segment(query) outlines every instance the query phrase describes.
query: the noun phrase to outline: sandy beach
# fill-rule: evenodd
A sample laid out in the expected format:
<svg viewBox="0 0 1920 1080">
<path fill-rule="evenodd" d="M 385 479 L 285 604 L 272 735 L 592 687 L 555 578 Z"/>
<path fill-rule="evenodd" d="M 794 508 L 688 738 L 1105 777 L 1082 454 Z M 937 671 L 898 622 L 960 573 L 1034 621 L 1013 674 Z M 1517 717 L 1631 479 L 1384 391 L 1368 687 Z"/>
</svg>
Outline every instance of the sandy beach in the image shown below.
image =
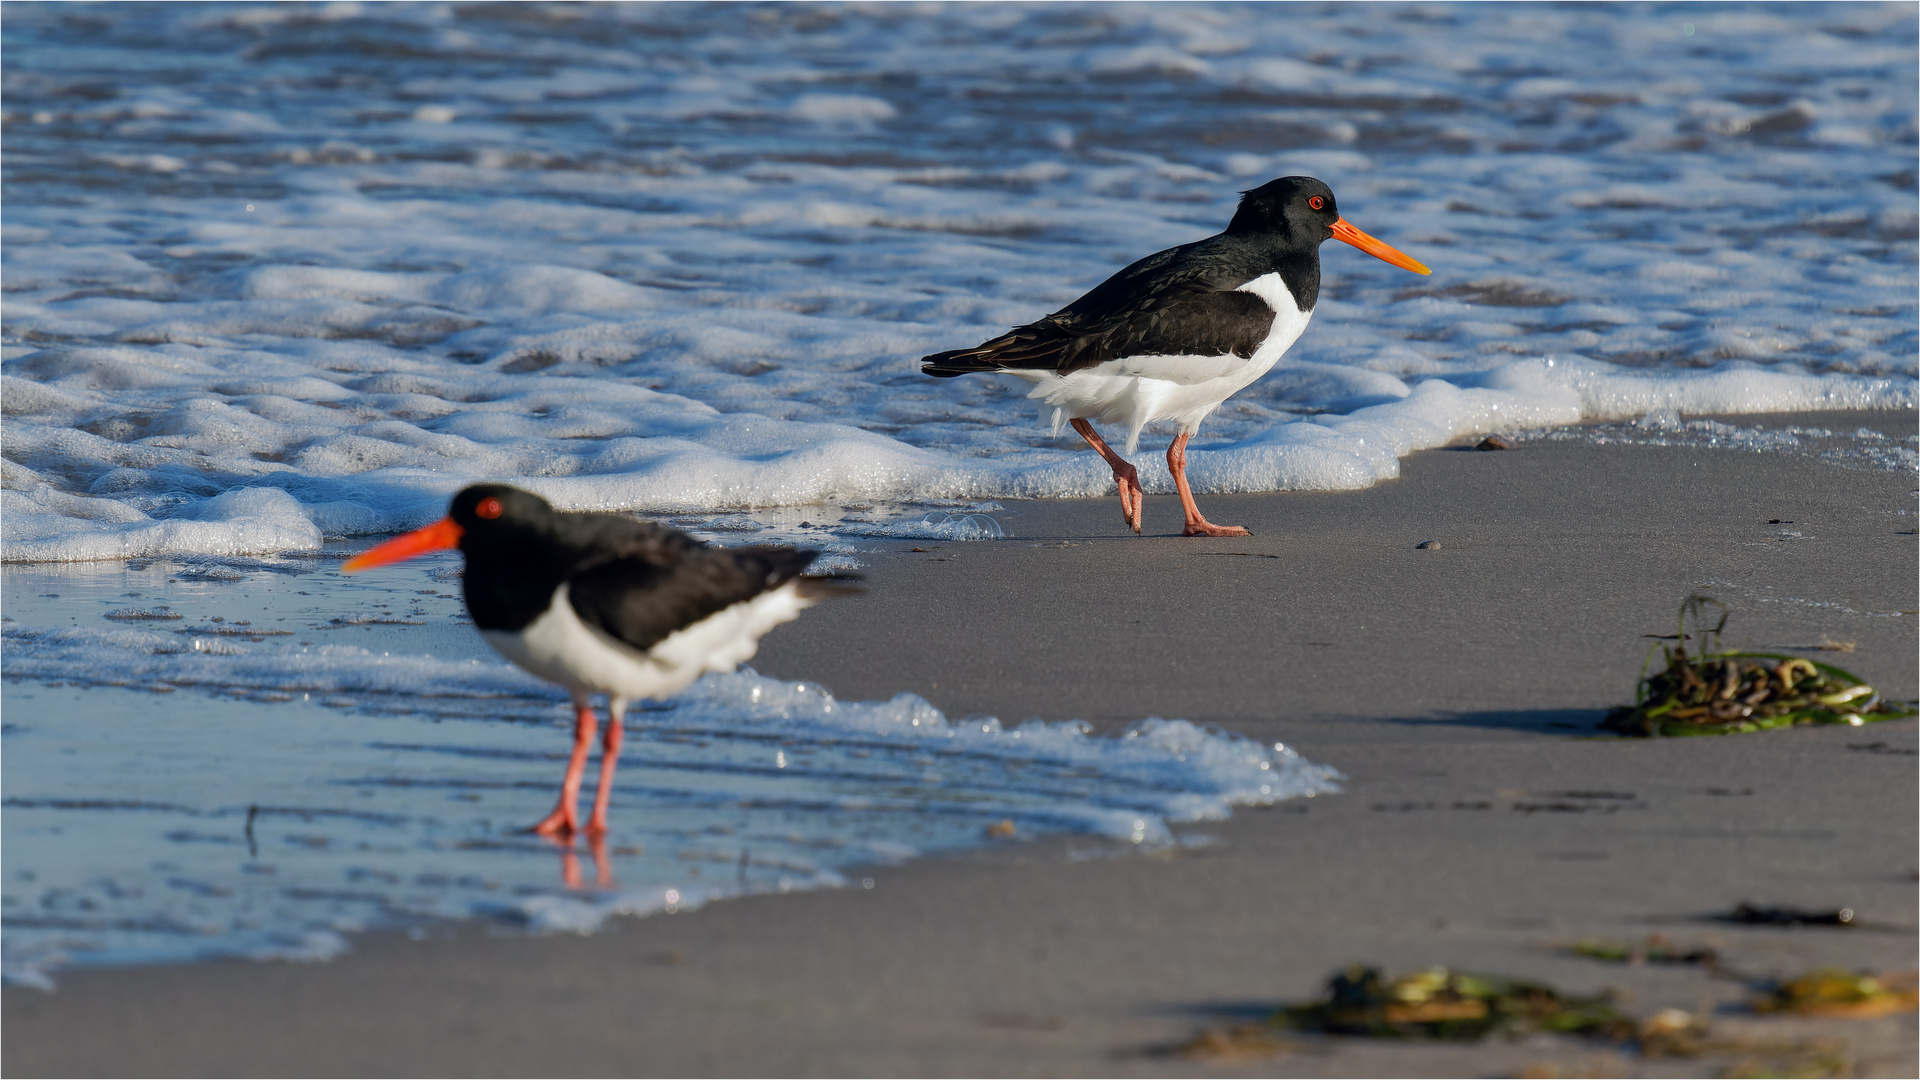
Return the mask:
<svg viewBox="0 0 1920 1080">
<path fill-rule="evenodd" d="M 1910 473 L 1843 469 L 1806 458 L 1699 449 L 1536 442 L 1493 454 L 1448 448 L 1410 456 L 1399 479 L 1361 492 L 1203 498 L 1212 520 L 1249 525 L 1252 539 L 1180 539 L 1173 499 L 1149 498 L 1146 536 L 1125 535 L 1112 499 L 1006 504 L 1007 539 L 990 543 L 891 542 L 868 557 L 867 592 L 769 636 L 755 665 L 764 673 L 823 682 L 845 700 L 916 691 L 953 715 L 1087 719 L 1104 731 L 1145 716 L 1182 717 L 1288 745 L 1346 775 L 1345 791 L 1190 828 L 1186 846 L 1145 853 L 1098 839 L 1006 840 L 962 856 L 873 869 L 874 887 L 719 902 L 692 913 L 616 921 L 594 936 L 511 937 L 464 925 L 418 940 L 374 933 L 325 964 L 237 963 L 62 971 L 57 991 L 5 990 L 3 1064 L 8 1075 L 1518 1075 L 1713 1075 L 1741 1055 L 1652 1059 L 1560 1036 L 1462 1046 L 1301 1040 L 1290 1052 L 1241 1060 L 1189 1059 L 1153 1051 L 1317 994 L 1329 974 L 1352 961 L 1401 972 L 1437 965 L 1545 980 L 1570 993 L 1615 988 L 1636 1016 L 1671 1007 L 1705 1013 L 1720 1036 L 1750 1046 L 1821 1046 L 1850 1075 L 1911 1075 L 1917 1066 L 1914 1015 L 1862 1021 L 1760 1019 L 1743 1009 L 1749 984 L 1689 967 L 1611 966 L 1554 951 L 1577 939 L 1706 943 L 1749 977 L 1794 975 L 1816 967 L 1911 969 L 1916 945 L 1916 732 L 1914 722 L 1650 742 L 1592 736 L 1606 707 L 1626 701 L 1649 644 L 1694 589 L 1730 605 L 1729 645 L 1794 651 L 1843 664 L 1894 697 L 1916 697 L 1915 485 Z M 1713 921 L 1742 901 L 1857 911 L 1854 928 L 1768 929 Z M 1912 434 L 1912 414 L 1824 415 L 1820 425 Z"/>
<path fill-rule="evenodd" d="M 1915 20 L 1913 5 L 1343 4 L 68 4 L 15 0 L 0 27 L 5 259 L 0 271 L 0 1073 L 11 1075 L 1920 1075 L 1915 1011 L 1854 1020 L 1756 1014 L 1768 982 L 1833 967 L 1920 979 L 1920 732 L 1914 720 L 1695 739 L 1630 740 L 1601 730 L 1696 593 L 1727 608 L 1725 645 L 1843 666 L 1892 699 L 1920 698 Z M 567 692 L 506 660 L 474 629 L 460 551 L 342 574 L 351 555 L 440 519 L 457 492 L 480 481 L 523 487 L 562 510 L 645 514 L 718 545 L 802 544 L 867 585 L 769 633 L 752 663 L 631 708 L 601 843 L 564 848 L 532 832 L 570 769 Z M 1361 964 L 1410 978 L 1438 967 L 1613 997 L 1615 1042 L 1556 1035 L 1385 1044 L 1259 1026 Z M 1084 336 L 1060 354 L 1072 381 L 965 374 L 972 347 L 1024 326 Z M 1124 528 L 1110 469 L 1063 420 L 1079 412 L 1139 466 L 1145 535 Z M 1185 539 L 1166 440 L 1202 418 L 1186 474 L 1207 517 L 1252 537 Z M 1731 918 L 1744 905 L 1827 913 L 1845 925 L 1793 928 Z M 1695 962 L 1619 964 L 1575 950 L 1644 949 L 1656 935 Z M 1692 1047 L 1621 1034 L 1656 1016 Z"/>
</svg>

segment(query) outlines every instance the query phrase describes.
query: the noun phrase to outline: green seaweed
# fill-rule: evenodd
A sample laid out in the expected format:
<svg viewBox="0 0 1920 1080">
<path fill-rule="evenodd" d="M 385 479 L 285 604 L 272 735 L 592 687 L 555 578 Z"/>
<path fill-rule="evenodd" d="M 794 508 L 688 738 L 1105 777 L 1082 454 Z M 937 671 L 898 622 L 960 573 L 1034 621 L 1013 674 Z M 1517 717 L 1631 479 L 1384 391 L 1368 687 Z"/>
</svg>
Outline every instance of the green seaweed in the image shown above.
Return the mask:
<svg viewBox="0 0 1920 1080">
<path fill-rule="evenodd" d="M 1788 654 L 1724 649 L 1719 645 L 1730 610 L 1714 598 L 1695 593 L 1682 604 L 1673 645 L 1657 645 L 1649 653 L 1648 668 L 1656 651 L 1665 653 L 1665 666 L 1649 675 L 1643 670 L 1634 705 L 1611 710 L 1600 727 L 1628 736 L 1680 736 L 1737 733 L 1812 724 L 1858 725 L 1916 715 L 1914 703 L 1885 700 L 1858 676 L 1835 666 Z M 1690 623 L 1702 647 L 1697 657 L 1687 650 Z M 1718 608 L 1719 619 L 1708 625 L 1709 608 Z"/>
<path fill-rule="evenodd" d="M 1869 1018 L 1914 1011 L 1920 1004 L 1920 989 L 1914 972 L 1875 975 L 1835 969 L 1821 969 L 1795 979 L 1770 984 L 1751 1004 L 1756 1013 L 1780 1013 L 1824 1017 Z"/>
<path fill-rule="evenodd" d="M 1620 1040 L 1634 1036 L 1634 1021 L 1616 1011 L 1608 995 L 1586 998 L 1566 996 L 1543 984 L 1513 979 L 1469 975 L 1436 968 L 1389 980 L 1376 969 L 1354 964 L 1331 978 L 1325 1000 L 1280 1009 L 1269 1021 L 1275 1027 L 1300 1031 L 1385 1038 L 1422 1038 L 1473 1042 L 1491 1034 L 1520 1035 L 1536 1032 L 1568 1033 Z"/>
</svg>

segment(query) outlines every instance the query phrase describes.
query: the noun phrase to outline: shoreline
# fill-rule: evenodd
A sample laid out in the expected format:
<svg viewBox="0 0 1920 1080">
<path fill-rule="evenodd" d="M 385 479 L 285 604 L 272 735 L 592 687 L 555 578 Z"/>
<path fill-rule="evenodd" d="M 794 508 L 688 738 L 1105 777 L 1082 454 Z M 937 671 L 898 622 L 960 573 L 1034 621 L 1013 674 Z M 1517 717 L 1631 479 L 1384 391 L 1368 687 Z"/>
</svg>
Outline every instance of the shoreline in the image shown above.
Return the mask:
<svg viewBox="0 0 1920 1080">
<path fill-rule="evenodd" d="M 1352 1041 L 1240 1064 L 1138 1056 L 1148 1048 L 1315 993 L 1331 971 L 1358 960 L 1400 973 L 1436 964 L 1547 980 L 1576 994 L 1615 985 L 1633 994 L 1630 1011 L 1737 1005 L 1744 988 L 1688 969 L 1605 967 L 1546 947 L 1577 938 L 1711 940 L 1742 970 L 1789 975 L 1817 966 L 1880 967 L 1914 947 L 1915 722 L 1679 740 L 1584 739 L 1605 708 L 1627 699 L 1652 633 L 1668 632 L 1681 599 L 1704 584 L 1734 606 L 1729 644 L 1783 648 L 1848 641 L 1836 659 L 1893 697 L 1917 697 L 1912 476 L 1840 468 L 1809 459 L 1691 448 L 1530 442 L 1503 453 L 1420 452 L 1403 459 L 1400 479 L 1358 491 L 1201 497 L 1213 520 L 1252 526 L 1254 538 L 1181 539 L 1172 497 L 1148 496 L 1146 537 L 1123 532 L 1115 499 L 1005 503 L 1010 539 L 975 543 L 888 541 L 866 557 L 869 592 L 770 635 L 753 665 L 765 674 L 821 682 L 847 701 L 918 692 L 951 715 L 1090 720 L 1102 730 L 1151 715 L 1179 717 L 1286 744 L 1347 775 L 1345 793 L 1251 810 L 1192 829 L 1217 841 L 1148 855 L 1084 837 L 1009 843 L 872 871 L 877 887 L 744 898 L 669 917 L 615 920 L 594 937 L 498 937 L 467 924 L 418 940 L 373 933 L 324 965 L 240 963 L 61 971 L 57 993 L 6 988 L 4 1067 L 14 1074 L 425 1073 L 1482 1074 L 1544 1064 L 1636 1075 L 1706 1074 L 1725 1060 L 1652 1061 L 1558 1038 L 1465 1046 L 1381 1046 Z M 1725 1011 L 1715 1027 L 1845 1040 L 1860 1072 L 1898 1075 L 1915 1067 L 1914 1016 L 1868 1021 L 1760 1021 Z M 1782 932 L 1705 921 L 1742 901 L 1855 908 L 1871 929 Z"/>
<path fill-rule="evenodd" d="M 1647 419 L 1586 420 L 1572 424 L 1547 426 L 1503 425 L 1396 456 L 1381 447 L 1380 432 L 1370 428 L 1344 453 L 1355 468 L 1366 458 L 1364 470 L 1374 478 L 1365 486 L 1348 485 L 1357 473 L 1294 471 L 1297 480 L 1317 474 L 1318 483 L 1302 479 L 1303 486 L 1248 492 L 1261 495 L 1338 494 L 1369 490 L 1397 479 L 1411 455 L 1439 450 L 1469 449 L 1488 434 L 1518 436 L 1523 442 L 1622 443 L 1641 445 L 1680 445 L 1752 451 L 1818 459 L 1865 469 L 1912 468 L 1914 460 L 1915 409 L 1844 409 L 1763 413 L 1670 413 L 1672 425 L 1641 426 Z M 0 552 L 0 564 L 15 566 L 88 565 L 135 559 L 247 557 L 307 557 L 403 532 L 331 533 L 273 483 L 247 484 L 226 493 L 249 492 L 246 511 L 231 505 L 240 533 L 230 535 L 206 530 L 225 527 L 226 509 L 213 524 L 183 516 L 147 520 L 142 527 L 187 530 L 201 550 L 167 550 L 178 538 L 164 539 L 130 554 L 124 536 L 120 545 L 88 546 L 105 536 L 30 537 L 9 541 Z M 887 512 L 929 505 L 913 498 L 844 494 L 810 503 L 669 507 L 674 503 L 643 500 L 651 509 L 615 509 L 660 519 L 737 518 L 782 519 L 787 527 L 757 539 L 804 545 L 827 536 L 836 541 L 866 542 L 876 535 L 894 535 L 852 526 L 844 534 L 795 531 L 790 526 L 808 517 L 836 521 L 853 506 Z M 1057 437 L 1038 448 L 1060 456 L 1060 462 L 1032 465 L 1039 472 L 1077 471 L 1084 474 L 1077 490 L 1100 491 L 1112 488 L 1103 466 L 1073 436 Z M 1216 447 L 1200 446 L 1192 449 L 1195 491 L 1208 500 L 1226 493 L 1208 493 L 1208 473 L 1219 474 L 1227 487 L 1245 487 L 1248 475 L 1213 459 L 1218 452 L 1230 456 L 1247 448 L 1228 443 Z M 514 481 L 541 489 L 558 504 L 586 509 L 606 509 L 608 500 L 577 485 L 594 479 L 590 474 Z M 1131 456 L 1149 493 L 1172 495 L 1171 479 L 1163 463 L 1164 431 Z M 1060 495 L 1032 499 L 959 493 L 927 497 L 934 504 L 1009 502 L 1022 504 L 1085 501 Z M 14 559 L 15 552 L 73 551 L 62 546 L 73 540 L 87 540 L 81 548 L 97 552 L 89 557 Z M 443 508 L 439 500 L 427 499 L 407 528 L 424 524 Z M 1686 426 L 1698 420 L 1739 429 L 1735 432 L 1692 430 Z M 1429 433 L 1417 438 L 1399 436 L 1400 446 L 1422 445 Z M 1032 421 L 1016 416 L 1006 426 L 1018 428 Z M 817 492 L 820 486 L 810 478 L 800 488 Z M 1304 423 L 1318 418 L 1298 415 L 1287 423 Z M 1327 420 L 1346 420 L 1345 415 L 1327 414 Z M 404 498 L 416 502 L 420 496 L 415 491 Z M 723 484 L 712 492 L 717 496 L 728 487 Z M 36 479 L 19 491 L 33 490 Z M 1332 457 L 1320 463 L 1331 469 Z M 1725 445 L 1730 438 L 1742 445 Z"/>
</svg>

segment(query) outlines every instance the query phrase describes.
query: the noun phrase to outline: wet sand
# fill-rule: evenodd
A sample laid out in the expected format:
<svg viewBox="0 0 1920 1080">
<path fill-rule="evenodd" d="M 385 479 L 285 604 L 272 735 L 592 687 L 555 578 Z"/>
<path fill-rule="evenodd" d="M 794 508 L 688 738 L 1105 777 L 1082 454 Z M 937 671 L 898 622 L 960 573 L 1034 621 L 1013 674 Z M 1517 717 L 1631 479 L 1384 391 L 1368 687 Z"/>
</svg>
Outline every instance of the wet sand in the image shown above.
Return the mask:
<svg viewBox="0 0 1920 1080">
<path fill-rule="evenodd" d="M 1895 697 L 1918 696 L 1913 475 L 1847 470 L 1801 458 L 1679 448 L 1529 444 L 1508 452 L 1435 451 L 1412 456 L 1399 480 L 1359 493 L 1215 496 L 1202 501 L 1212 520 L 1251 526 L 1251 539 L 1180 539 L 1175 501 L 1149 498 L 1146 537 L 1123 534 L 1115 500 L 1008 504 L 1001 543 L 895 543 L 871 556 L 866 596 L 824 607 L 768 638 L 756 667 L 865 699 L 913 689 L 952 714 L 1088 719 L 1104 729 L 1147 715 L 1186 717 L 1287 744 L 1347 774 L 1346 793 L 1252 811 L 1197 829 L 1215 842 L 1148 854 L 1089 839 L 1004 842 L 966 856 L 874 869 L 875 888 L 762 897 L 613 925 L 594 937 L 511 938 L 464 926 L 418 941 L 376 934 L 324 965 L 233 963 L 61 973 L 57 992 L 7 988 L 0 1064 L 9 1075 L 1044 1074 L 1510 1075 L 1527 1068 L 1606 1074 L 1711 1075 L 1731 1058 L 1646 1060 L 1555 1036 L 1471 1046 L 1312 1044 L 1276 1057 L 1231 1062 L 1153 1056 L 1146 1051 L 1316 993 L 1330 972 L 1358 960 L 1399 972 L 1436 964 L 1547 980 L 1572 993 L 1618 987 L 1630 1012 L 1708 1008 L 1728 1038 L 1833 1041 L 1856 1075 L 1913 1075 L 1917 1064 L 1913 1015 L 1870 1021 L 1760 1021 L 1739 1011 L 1745 985 L 1686 967 L 1616 967 L 1560 955 L 1551 946 L 1584 938 L 1712 943 L 1740 971 L 1766 977 L 1822 966 L 1910 969 L 1916 950 L 1916 724 L 1651 742 L 1588 737 L 1607 706 L 1626 700 L 1653 634 L 1670 633 L 1680 600 L 1702 588 L 1733 607 L 1729 644 L 1770 649 L 1852 645 L 1807 655 L 1843 664 Z M 1859 926 L 1842 930 L 1744 928 L 1709 920 L 1740 902 L 1856 909 Z M 1910 434 L 1912 414 L 1852 418 Z"/>
</svg>

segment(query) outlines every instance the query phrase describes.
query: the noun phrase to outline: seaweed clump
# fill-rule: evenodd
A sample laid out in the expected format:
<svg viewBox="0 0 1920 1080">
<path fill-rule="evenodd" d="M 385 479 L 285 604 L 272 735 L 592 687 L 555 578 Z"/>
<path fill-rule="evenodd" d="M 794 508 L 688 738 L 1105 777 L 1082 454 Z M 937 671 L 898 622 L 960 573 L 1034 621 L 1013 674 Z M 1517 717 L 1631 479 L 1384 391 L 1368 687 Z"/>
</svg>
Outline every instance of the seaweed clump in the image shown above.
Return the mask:
<svg viewBox="0 0 1920 1080">
<path fill-rule="evenodd" d="M 1520 1035 L 1536 1032 L 1555 1032 L 1624 1040 L 1634 1036 L 1635 1023 L 1615 1010 L 1608 995 L 1586 998 L 1563 995 L 1543 984 L 1505 978 L 1473 976 L 1437 968 L 1388 980 L 1376 969 L 1354 964 L 1330 978 L 1326 1000 L 1282 1008 L 1272 1018 L 1273 1026 L 1300 1031 L 1388 1038 L 1422 1038 L 1473 1042 L 1491 1034 Z"/>
<path fill-rule="evenodd" d="M 1854 725 L 1915 715 L 1912 703 L 1886 701 L 1858 676 L 1834 666 L 1786 654 L 1721 649 L 1719 642 L 1730 612 L 1723 603 L 1696 593 L 1683 604 L 1673 646 L 1655 646 L 1665 654 L 1665 666 L 1640 679 L 1634 705 L 1610 710 L 1600 727 L 1629 736 L 1726 734 L 1810 724 Z M 1689 623 L 1701 639 L 1699 656 L 1687 649 Z M 1718 620 L 1708 626 L 1709 607 L 1718 609 Z"/>
<path fill-rule="evenodd" d="M 1438 967 L 1389 980 L 1376 969 L 1355 963 L 1331 977 L 1324 1000 L 1279 1008 L 1263 1020 L 1209 1029 L 1185 1041 L 1149 1051 L 1155 1054 L 1216 1061 L 1252 1060 L 1301 1048 L 1286 1038 L 1286 1033 L 1476 1042 L 1490 1035 L 1520 1036 L 1540 1032 L 1581 1035 L 1614 1042 L 1648 1041 L 1650 1031 L 1614 1009 L 1610 995 L 1585 998 L 1562 995 L 1545 984 L 1504 978 L 1466 975 Z"/>
<path fill-rule="evenodd" d="M 1885 976 L 1859 974 L 1836 969 L 1824 969 L 1774 985 L 1751 1003 L 1755 1012 L 1825 1017 L 1869 1018 L 1914 1011 L 1920 1003 L 1920 990 L 1914 973 Z"/>
</svg>

